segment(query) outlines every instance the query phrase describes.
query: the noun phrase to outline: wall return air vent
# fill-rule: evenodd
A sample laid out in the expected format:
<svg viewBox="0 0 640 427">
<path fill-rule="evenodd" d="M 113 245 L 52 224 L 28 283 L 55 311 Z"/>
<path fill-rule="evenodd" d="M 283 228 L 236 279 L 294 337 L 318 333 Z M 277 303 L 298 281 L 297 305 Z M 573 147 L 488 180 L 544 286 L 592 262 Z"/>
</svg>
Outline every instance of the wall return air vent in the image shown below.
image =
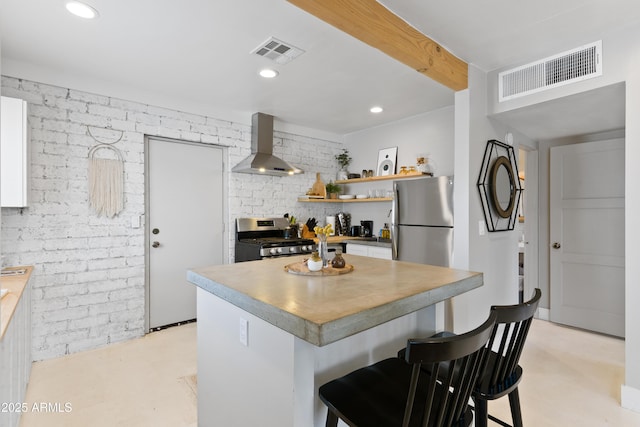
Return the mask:
<svg viewBox="0 0 640 427">
<path fill-rule="evenodd" d="M 523 96 L 602 75 L 602 41 L 597 42 L 564 52 L 541 60 L 499 73 L 499 102 Z"/>
</svg>

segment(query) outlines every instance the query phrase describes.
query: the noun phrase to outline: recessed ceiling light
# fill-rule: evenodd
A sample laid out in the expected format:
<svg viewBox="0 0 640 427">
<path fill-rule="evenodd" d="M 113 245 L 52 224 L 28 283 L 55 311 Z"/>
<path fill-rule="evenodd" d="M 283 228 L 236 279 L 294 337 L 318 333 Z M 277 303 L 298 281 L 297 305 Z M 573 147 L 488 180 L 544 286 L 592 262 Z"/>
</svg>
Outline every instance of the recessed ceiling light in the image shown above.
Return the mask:
<svg viewBox="0 0 640 427">
<path fill-rule="evenodd" d="M 279 74 L 276 70 L 270 69 L 264 69 L 259 72 L 260 76 L 264 77 L 265 78 L 275 78 Z"/>
<path fill-rule="evenodd" d="M 375 106 L 371 108 L 370 107 L 370 112 L 373 113 L 381 113 L 383 110 L 383 108 L 379 106 Z"/>
<path fill-rule="evenodd" d="M 65 6 L 68 11 L 76 16 L 81 17 L 87 19 L 95 19 L 98 15 L 98 11 L 93 7 L 81 2 L 77 1 L 68 1 Z"/>
</svg>

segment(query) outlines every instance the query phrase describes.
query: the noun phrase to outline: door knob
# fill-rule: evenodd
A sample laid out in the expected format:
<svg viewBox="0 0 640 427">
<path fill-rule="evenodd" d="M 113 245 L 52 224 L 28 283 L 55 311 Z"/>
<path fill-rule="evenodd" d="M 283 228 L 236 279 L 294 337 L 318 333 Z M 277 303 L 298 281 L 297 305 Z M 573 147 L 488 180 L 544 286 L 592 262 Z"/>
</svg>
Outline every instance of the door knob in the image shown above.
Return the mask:
<svg viewBox="0 0 640 427">
<path fill-rule="evenodd" d="M 158 228 L 154 228 L 152 231 L 153 234 L 157 234 L 159 233 L 159 229 Z"/>
<path fill-rule="evenodd" d="M 556 242 L 554 244 L 553 242 L 552 248 L 557 249 L 559 249 L 561 247 L 560 243 Z"/>
<path fill-rule="evenodd" d="M 154 248 L 158 248 L 160 245 L 161 244 L 157 241 L 155 241 L 152 243 L 152 247 Z"/>
</svg>

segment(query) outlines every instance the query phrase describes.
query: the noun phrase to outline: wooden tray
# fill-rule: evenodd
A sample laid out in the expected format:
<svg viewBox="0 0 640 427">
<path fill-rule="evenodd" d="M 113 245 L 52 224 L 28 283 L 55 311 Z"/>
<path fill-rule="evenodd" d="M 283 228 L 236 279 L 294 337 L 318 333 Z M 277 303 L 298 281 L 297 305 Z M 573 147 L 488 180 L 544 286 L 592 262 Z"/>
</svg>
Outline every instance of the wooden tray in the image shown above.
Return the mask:
<svg viewBox="0 0 640 427">
<path fill-rule="evenodd" d="M 334 268 L 330 266 L 319 271 L 310 271 L 307 266 L 305 262 L 298 262 L 284 266 L 284 270 L 289 273 L 297 275 L 320 276 L 331 276 L 345 274 L 352 272 L 354 269 L 353 265 L 347 263 L 344 268 L 338 269 Z"/>
</svg>

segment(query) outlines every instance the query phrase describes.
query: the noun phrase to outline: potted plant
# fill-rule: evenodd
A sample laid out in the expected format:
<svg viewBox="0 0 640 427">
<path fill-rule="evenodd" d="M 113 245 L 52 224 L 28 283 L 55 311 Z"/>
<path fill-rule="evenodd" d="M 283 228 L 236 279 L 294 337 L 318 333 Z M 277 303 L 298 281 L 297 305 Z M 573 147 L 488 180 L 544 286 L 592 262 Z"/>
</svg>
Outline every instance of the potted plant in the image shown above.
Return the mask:
<svg viewBox="0 0 640 427">
<path fill-rule="evenodd" d="M 327 197 L 331 199 L 337 199 L 341 189 L 340 186 L 330 181 L 330 182 L 326 184 L 326 189 Z"/>
<path fill-rule="evenodd" d="M 348 177 L 348 171 L 347 169 L 352 159 L 349 155 L 348 149 L 343 149 L 341 153 L 335 156 L 336 161 L 337 160 L 340 167 L 340 170 L 337 175 L 337 180 L 346 180 Z"/>
</svg>

